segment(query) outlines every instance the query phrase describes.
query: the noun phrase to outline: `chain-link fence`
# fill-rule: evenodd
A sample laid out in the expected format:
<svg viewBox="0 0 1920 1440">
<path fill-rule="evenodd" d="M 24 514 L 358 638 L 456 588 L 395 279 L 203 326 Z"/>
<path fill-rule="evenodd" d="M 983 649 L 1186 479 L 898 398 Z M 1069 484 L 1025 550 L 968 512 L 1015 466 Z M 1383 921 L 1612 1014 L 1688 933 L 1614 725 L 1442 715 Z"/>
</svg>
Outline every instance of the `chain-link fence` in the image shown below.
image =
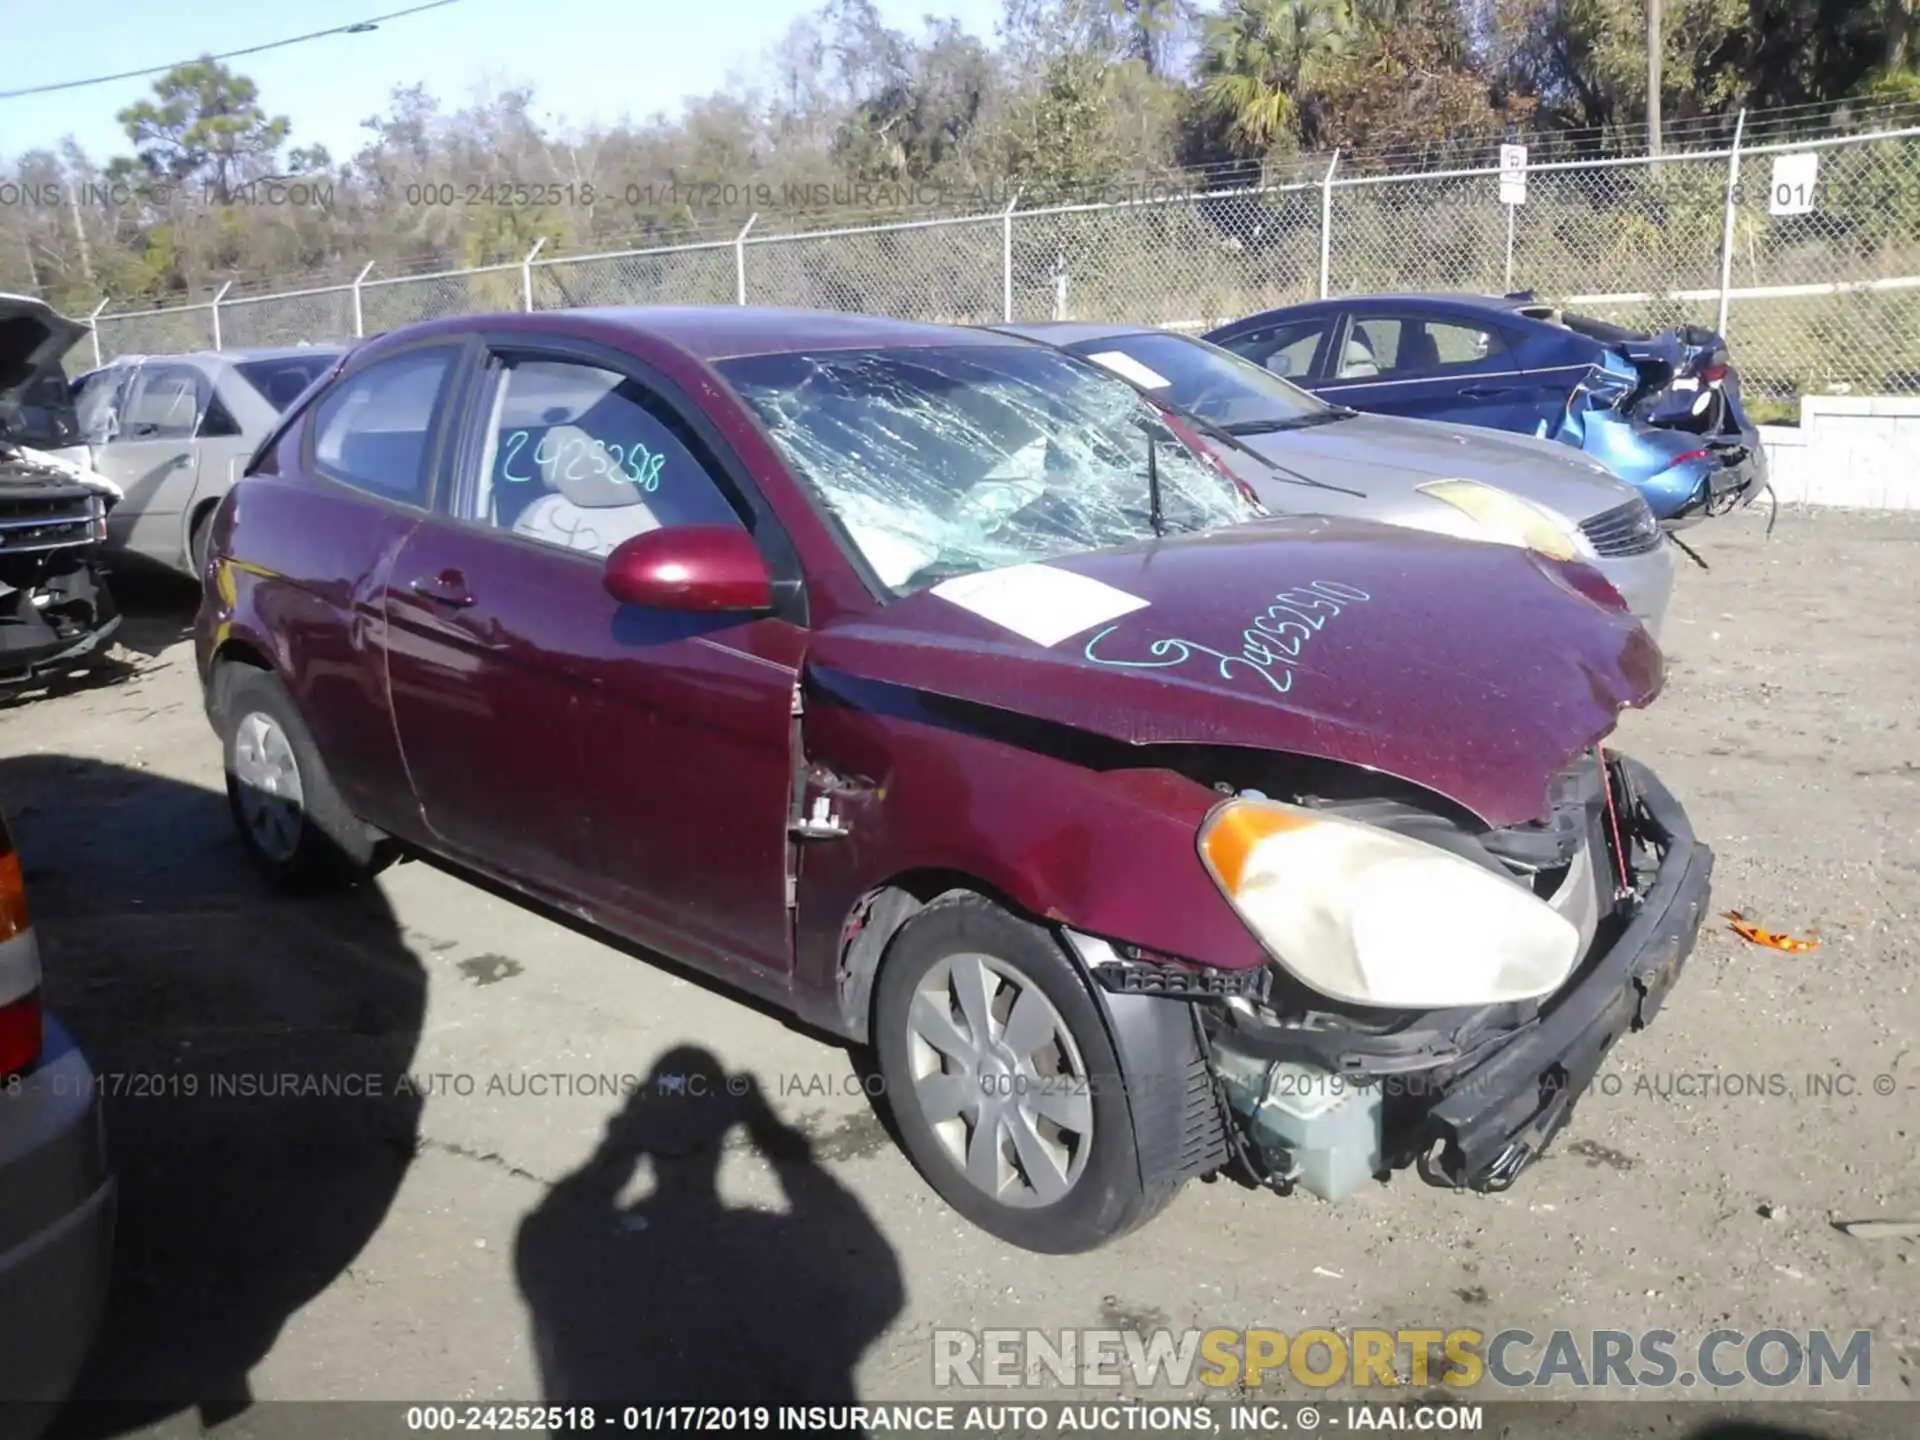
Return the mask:
<svg viewBox="0 0 1920 1440">
<path fill-rule="evenodd" d="M 1367 292 L 1457 290 L 1499 294 L 1521 288 L 1635 328 L 1656 329 L 1690 320 L 1727 333 L 1750 401 L 1765 414 L 1779 414 L 1801 393 L 1920 394 L 1920 127 L 1869 134 L 1761 144 L 1704 152 L 1532 165 L 1522 203 L 1504 204 L 1497 168 L 1342 177 L 1335 155 L 1318 181 L 1229 190 L 1172 187 L 1150 199 L 1036 208 L 783 234 L 754 216 L 734 239 L 585 256 L 529 254 L 521 263 L 388 278 L 363 270 L 354 282 L 95 318 L 99 355 L 348 340 L 439 315 L 579 306 L 733 303 L 835 309 L 959 323 L 1047 319 L 1121 320 L 1194 330 L 1305 299 Z"/>
</svg>

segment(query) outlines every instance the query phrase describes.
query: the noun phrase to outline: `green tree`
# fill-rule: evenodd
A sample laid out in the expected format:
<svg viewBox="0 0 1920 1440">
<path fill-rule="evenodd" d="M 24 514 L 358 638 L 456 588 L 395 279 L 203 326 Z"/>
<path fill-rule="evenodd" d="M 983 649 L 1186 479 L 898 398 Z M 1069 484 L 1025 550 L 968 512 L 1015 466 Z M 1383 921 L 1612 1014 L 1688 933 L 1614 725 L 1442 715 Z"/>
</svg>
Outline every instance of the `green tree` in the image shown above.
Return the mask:
<svg viewBox="0 0 1920 1440">
<path fill-rule="evenodd" d="M 260 104 L 256 84 L 208 57 L 174 67 L 152 84 L 154 96 L 121 110 L 116 117 L 135 148 L 138 164 L 149 175 L 181 184 L 197 183 L 219 202 L 227 200 L 236 185 L 275 173 L 278 152 L 291 131 L 287 117 L 269 117 Z"/>
<path fill-rule="evenodd" d="M 984 46 L 950 21 L 934 23 L 928 44 L 911 50 L 904 69 L 885 79 L 878 90 L 863 95 L 836 130 L 831 152 L 845 177 L 857 181 L 927 181 L 969 168 L 958 163 L 971 146 L 995 85 L 992 61 Z"/>
<path fill-rule="evenodd" d="M 1203 102 L 1225 121 L 1229 137 L 1246 153 L 1259 154 L 1296 135 L 1302 95 L 1318 72 L 1349 49 L 1350 15 L 1340 0 L 1237 0 L 1207 24 L 1199 69 Z"/>
<path fill-rule="evenodd" d="M 1403 23 L 1364 22 L 1347 53 L 1322 65 L 1308 108 L 1307 138 L 1316 146 L 1353 152 L 1408 146 L 1481 141 L 1530 122 L 1535 104 L 1530 96 L 1508 97 L 1473 60 L 1458 12 L 1448 0 L 1404 0 L 1395 7 Z"/>
<path fill-rule="evenodd" d="M 1194 22 L 1195 6 L 1192 0 L 1112 0 L 1114 7 L 1125 19 L 1125 43 L 1129 54 L 1140 61 L 1151 75 L 1168 75 L 1173 72 L 1176 59 Z"/>
</svg>

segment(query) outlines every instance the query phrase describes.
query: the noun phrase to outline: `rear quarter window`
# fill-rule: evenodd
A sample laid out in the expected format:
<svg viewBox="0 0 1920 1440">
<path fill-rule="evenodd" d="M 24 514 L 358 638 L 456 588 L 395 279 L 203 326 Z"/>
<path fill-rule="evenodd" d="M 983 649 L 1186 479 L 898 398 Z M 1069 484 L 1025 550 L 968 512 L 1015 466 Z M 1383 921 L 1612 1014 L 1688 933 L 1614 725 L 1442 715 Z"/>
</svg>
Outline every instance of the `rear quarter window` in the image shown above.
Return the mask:
<svg viewBox="0 0 1920 1440">
<path fill-rule="evenodd" d="M 264 359 L 239 363 L 234 368 L 247 385 L 270 403 L 277 412 L 285 413 L 302 397 L 309 388 L 326 374 L 338 357 L 338 351 L 320 350 L 312 353 Z"/>
</svg>

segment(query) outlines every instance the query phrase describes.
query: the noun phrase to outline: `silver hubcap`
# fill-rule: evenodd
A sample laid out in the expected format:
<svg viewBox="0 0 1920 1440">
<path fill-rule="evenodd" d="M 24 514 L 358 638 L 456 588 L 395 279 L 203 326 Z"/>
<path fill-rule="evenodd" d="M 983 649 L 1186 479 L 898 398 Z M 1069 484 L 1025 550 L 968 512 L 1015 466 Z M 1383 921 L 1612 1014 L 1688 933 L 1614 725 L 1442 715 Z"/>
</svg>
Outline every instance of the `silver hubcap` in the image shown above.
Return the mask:
<svg viewBox="0 0 1920 1440">
<path fill-rule="evenodd" d="M 280 862 L 291 858 L 298 846 L 301 834 L 303 793 L 297 762 L 286 733 L 270 715 L 251 711 L 235 727 L 233 743 L 233 768 L 240 789 L 239 801 L 242 817 L 251 840 L 266 857 Z"/>
<path fill-rule="evenodd" d="M 1092 1094 L 1084 1062 L 1064 1020 L 1044 994 L 1013 970 L 989 956 L 968 953 L 949 956 L 933 967 L 914 994 L 909 1019 L 910 1076 L 920 1109 L 952 1160 L 975 1186 L 1002 1204 L 1027 1207 L 1051 1204 L 1068 1194 L 1085 1169 L 1093 1137 Z"/>
</svg>

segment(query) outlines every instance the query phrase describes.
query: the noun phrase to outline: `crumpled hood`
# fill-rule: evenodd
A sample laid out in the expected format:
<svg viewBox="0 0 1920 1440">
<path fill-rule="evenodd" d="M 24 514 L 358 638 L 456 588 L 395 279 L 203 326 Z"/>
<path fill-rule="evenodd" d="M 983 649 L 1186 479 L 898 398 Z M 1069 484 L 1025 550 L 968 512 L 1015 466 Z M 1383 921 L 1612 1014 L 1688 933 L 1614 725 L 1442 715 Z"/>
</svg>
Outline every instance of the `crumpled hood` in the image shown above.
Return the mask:
<svg viewBox="0 0 1920 1440">
<path fill-rule="evenodd" d="M 31 382 L 49 370 L 58 368 L 67 352 L 89 333 L 88 326 L 60 315 L 43 301 L 32 297 L 0 293 L 0 413 L 10 408 Z"/>
<path fill-rule="evenodd" d="M 0 483 L 16 477 L 31 483 L 45 476 L 55 476 L 83 485 L 104 495 L 113 503 L 124 499 L 124 492 L 119 484 L 91 468 L 65 456 L 26 446 L 0 441 L 0 461 L 12 459 L 17 462 L 11 470 L 0 465 Z"/>
<path fill-rule="evenodd" d="M 1364 490 L 1376 501 L 1411 497 L 1416 487 L 1437 479 L 1460 478 L 1492 484 L 1578 521 L 1629 502 L 1636 493 L 1601 465 L 1562 443 L 1475 427 L 1374 415 L 1359 415 L 1302 430 L 1240 437 L 1250 448 L 1315 480 Z"/>
<path fill-rule="evenodd" d="M 967 577 L 893 602 L 877 615 L 830 625 L 809 648 L 810 669 L 888 683 L 1070 726 L 1133 744 L 1215 744 L 1288 752 L 1381 770 L 1445 795 L 1495 826 L 1523 823 L 1546 813 L 1548 781 L 1615 726 L 1620 710 L 1650 703 L 1664 682 L 1661 652 L 1637 620 L 1578 591 L 1593 573 L 1514 547 L 1468 542 L 1355 520 L 1294 516 Z"/>
</svg>

